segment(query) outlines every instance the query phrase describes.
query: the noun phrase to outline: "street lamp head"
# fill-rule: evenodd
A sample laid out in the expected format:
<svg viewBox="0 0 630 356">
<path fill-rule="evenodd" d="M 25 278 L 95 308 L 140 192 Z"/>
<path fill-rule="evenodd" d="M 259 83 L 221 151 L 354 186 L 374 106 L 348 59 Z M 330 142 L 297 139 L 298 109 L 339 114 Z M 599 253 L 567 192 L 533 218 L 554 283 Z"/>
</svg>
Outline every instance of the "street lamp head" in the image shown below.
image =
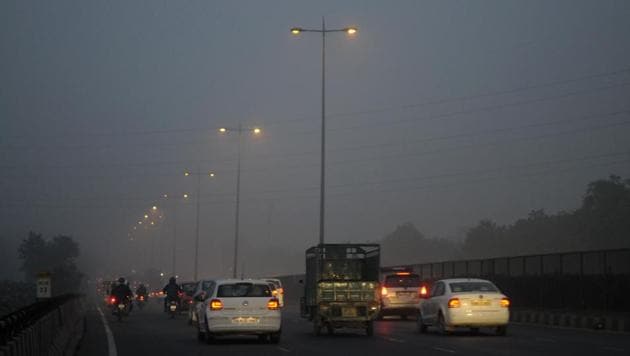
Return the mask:
<svg viewBox="0 0 630 356">
<path fill-rule="evenodd" d="M 148 219 L 149 216 L 146 214 L 144 215 L 144 219 Z"/>
<path fill-rule="evenodd" d="M 190 174 L 191 173 L 187 171 L 185 172 L 184 173 L 185 176 L 189 176 Z"/>
<path fill-rule="evenodd" d="M 262 132 L 260 128 L 254 128 L 253 131 L 253 133 L 257 135 L 260 134 L 262 133 L 260 132 Z"/>
<path fill-rule="evenodd" d="M 151 220 L 150 225 L 154 225 L 156 224 L 152 221 Z"/>
<path fill-rule="evenodd" d="M 216 176 L 215 175 L 213 172 L 209 172 L 209 176 L 212 177 Z"/>
<path fill-rule="evenodd" d="M 163 198 L 168 198 L 168 194 L 163 194 Z"/>
<path fill-rule="evenodd" d="M 157 206 L 152 206 L 152 210 L 155 211 L 157 210 Z"/>
<path fill-rule="evenodd" d="M 185 193 L 183 196 L 183 198 L 187 199 L 189 196 L 189 195 Z"/>
<path fill-rule="evenodd" d="M 358 30 L 357 28 L 353 27 L 348 27 L 350 28 L 346 28 L 345 31 L 347 34 L 352 36 L 353 35 L 357 34 Z"/>
<path fill-rule="evenodd" d="M 227 131 L 227 129 L 223 127 L 219 129 L 219 132 L 222 133 L 226 133 Z"/>
<path fill-rule="evenodd" d="M 300 34 L 302 32 L 302 28 L 296 27 L 292 28 L 291 27 L 291 31 L 290 29 L 292 35 L 296 35 L 296 36 Z"/>
<path fill-rule="evenodd" d="M 141 225 L 142 225 L 142 221 L 138 221 L 138 224 Z"/>
</svg>

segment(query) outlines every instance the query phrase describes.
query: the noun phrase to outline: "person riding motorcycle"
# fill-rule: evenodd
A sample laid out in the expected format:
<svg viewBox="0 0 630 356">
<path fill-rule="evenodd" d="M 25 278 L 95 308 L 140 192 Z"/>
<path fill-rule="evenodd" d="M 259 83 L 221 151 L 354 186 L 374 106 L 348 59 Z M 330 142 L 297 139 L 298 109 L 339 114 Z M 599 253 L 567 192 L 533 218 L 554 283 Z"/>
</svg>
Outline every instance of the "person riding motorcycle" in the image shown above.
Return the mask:
<svg viewBox="0 0 630 356">
<path fill-rule="evenodd" d="M 117 303 L 122 302 L 125 304 L 129 305 L 129 312 L 132 308 L 132 304 L 130 302 L 133 296 L 132 291 L 126 283 L 125 277 L 120 277 L 118 280 L 118 284 L 112 289 L 111 294 L 112 297 L 116 298 Z"/>
<path fill-rule="evenodd" d="M 139 298 L 139 296 L 144 296 L 146 300 L 147 294 L 147 290 L 144 284 L 140 284 L 136 290 L 136 294 Z"/>
<path fill-rule="evenodd" d="M 170 302 L 174 301 L 179 304 L 180 295 L 183 291 L 181 287 L 176 283 L 176 277 L 171 277 L 168 284 L 164 287 L 162 291 L 166 296 L 164 299 L 164 312 L 168 311 L 167 307 Z"/>
</svg>

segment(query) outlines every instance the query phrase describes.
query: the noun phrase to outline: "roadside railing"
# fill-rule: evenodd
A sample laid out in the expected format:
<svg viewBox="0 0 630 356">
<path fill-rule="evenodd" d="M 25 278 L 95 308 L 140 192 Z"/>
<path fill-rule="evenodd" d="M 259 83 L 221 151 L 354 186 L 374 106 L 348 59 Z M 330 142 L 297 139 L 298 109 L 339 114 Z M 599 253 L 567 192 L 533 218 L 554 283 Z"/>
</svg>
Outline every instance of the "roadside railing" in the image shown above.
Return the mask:
<svg viewBox="0 0 630 356">
<path fill-rule="evenodd" d="M 23 355 L 67 355 L 72 354 L 79 340 L 83 326 L 85 311 L 83 295 L 71 294 L 56 297 L 46 300 L 40 301 L 20 309 L 0 319 L 0 355 L 4 356 Z"/>
</svg>

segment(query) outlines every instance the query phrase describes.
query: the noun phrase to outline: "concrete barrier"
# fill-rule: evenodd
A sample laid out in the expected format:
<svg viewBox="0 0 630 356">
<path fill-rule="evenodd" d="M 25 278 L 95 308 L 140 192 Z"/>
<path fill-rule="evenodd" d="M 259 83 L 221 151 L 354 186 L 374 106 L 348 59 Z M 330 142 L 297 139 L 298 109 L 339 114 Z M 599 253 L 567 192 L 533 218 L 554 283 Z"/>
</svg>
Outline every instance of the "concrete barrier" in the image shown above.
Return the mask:
<svg viewBox="0 0 630 356">
<path fill-rule="evenodd" d="M 538 325 L 542 325 L 552 327 L 575 328 L 612 331 L 617 332 L 630 332 L 630 315 L 626 314 L 612 313 L 578 312 L 545 310 L 537 310 L 517 309 L 511 311 L 510 320 L 514 323 Z"/>
</svg>

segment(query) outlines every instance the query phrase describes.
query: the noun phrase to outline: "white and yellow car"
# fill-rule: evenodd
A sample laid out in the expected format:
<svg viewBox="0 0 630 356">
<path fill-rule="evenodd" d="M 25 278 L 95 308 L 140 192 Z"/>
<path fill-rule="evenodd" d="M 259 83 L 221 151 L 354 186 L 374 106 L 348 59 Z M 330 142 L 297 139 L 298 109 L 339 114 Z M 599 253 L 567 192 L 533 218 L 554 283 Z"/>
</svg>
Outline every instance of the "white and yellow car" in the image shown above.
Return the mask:
<svg viewBox="0 0 630 356">
<path fill-rule="evenodd" d="M 444 279 L 434 283 L 429 297 L 420 303 L 418 319 L 418 328 L 421 333 L 425 333 L 428 326 L 434 326 L 442 333 L 447 334 L 459 327 L 469 328 L 475 333 L 482 327 L 495 328 L 496 334 L 502 336 L 506 334 L 509 317 L 510 300 L 491 282 L 483 279 Z"/>
<path fill-rule="evenodd" d="M 198 339 L 212 344 L 217 336 L 234 335 L 257 335 L 260 341 L 268 341 L 272 343 L 278 343 L 281 335 L 281 311 L 279 299 L 274 296 L 268 283 L 264 280 L 246 280 L 231 279 L 227 280 L 217 280 L 213 289 L 207 292 L 202 303 L 197 308 Z"/>
</svg>

